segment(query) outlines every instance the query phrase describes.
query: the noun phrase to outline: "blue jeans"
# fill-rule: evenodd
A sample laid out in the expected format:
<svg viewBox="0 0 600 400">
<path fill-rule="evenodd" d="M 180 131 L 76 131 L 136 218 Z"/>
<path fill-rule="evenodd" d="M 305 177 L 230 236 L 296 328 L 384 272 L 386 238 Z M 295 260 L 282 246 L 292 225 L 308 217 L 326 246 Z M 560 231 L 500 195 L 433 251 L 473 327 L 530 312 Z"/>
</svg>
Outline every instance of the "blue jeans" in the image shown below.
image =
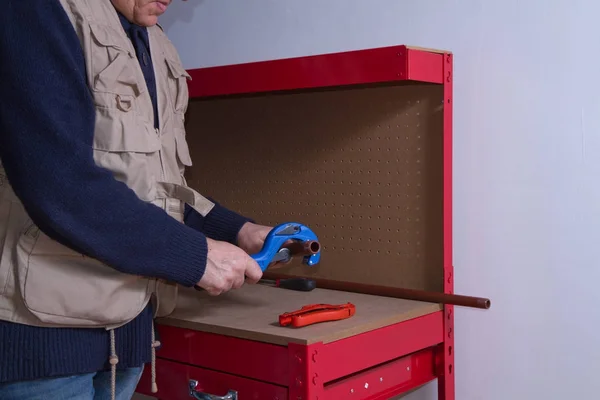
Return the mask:
<svg viewBox="0 0 600 400">
<path fill-rule="evenodd" d="M 0 384 L 0 399 L 5 400 L 111 400 L 111 375 L 110 371 L 104 372 L 28 381 L 4 384 Z M 116 400 L 131 400 L 143 371 L 143 367 L 117 371 L 116 379 Z"/>
</svg>

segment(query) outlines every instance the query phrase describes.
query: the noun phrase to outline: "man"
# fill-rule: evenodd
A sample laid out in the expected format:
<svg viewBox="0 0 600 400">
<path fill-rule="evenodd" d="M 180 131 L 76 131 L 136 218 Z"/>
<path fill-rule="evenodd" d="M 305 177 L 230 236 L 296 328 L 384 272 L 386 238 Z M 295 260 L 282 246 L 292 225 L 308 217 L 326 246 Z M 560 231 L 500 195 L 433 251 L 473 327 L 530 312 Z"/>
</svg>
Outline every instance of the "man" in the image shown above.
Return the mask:
<svg viewBox="0 0 600 400">
<path fill-rule="evenodd" d="M 191 165 L 183 126 L 188 97 L 185 72 L 176 51 L 157 24 L 157 19 L 167 8 L 171 0 L 7 0 L 0 15 L 0 243 L 0 399 L 126 399 L 131 398 L 145 363 L 149 363 L 158 344 L 154 337 L 153 317 L 170 314 L 176 302 L 176 284 L 186 287 L 197 286 L 215 295 L 258 281 L 263 273 L 249 255 L 259 251 L 270 228 L 237 214 L 187 187 L 183 178 L 184 167 Z"/>
</svg>

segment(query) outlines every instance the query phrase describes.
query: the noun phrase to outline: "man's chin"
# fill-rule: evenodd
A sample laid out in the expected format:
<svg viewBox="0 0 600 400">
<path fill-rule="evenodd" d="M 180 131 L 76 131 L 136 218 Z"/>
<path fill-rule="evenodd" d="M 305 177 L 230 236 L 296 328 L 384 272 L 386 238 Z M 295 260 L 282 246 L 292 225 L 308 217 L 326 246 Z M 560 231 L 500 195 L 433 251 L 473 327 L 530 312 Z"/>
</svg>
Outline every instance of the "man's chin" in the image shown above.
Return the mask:
<svg viewBox="0 0 600 400">
<path fill-rule="evenodd" d="M 150 15 L 139 19 L 137 22 L 138 25 L 146 27 L 150 27 L 156 25 L 158 22 L 158 16 L 154 15 Z"/>
</svg>

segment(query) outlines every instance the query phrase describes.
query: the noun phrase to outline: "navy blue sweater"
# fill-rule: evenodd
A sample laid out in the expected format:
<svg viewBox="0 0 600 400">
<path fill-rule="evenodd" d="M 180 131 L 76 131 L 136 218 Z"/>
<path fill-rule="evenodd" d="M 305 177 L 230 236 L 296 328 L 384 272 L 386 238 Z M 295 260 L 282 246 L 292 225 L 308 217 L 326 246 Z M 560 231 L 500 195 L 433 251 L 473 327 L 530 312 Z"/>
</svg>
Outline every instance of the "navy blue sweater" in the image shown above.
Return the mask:
<svg viewBox="0 0 600 400">
<path fill-rule="evenodd" d="M 184 224 L 179 223 L 157 207 L 139 200 L 128 187 L 114 179 L 111 173 L 94 165 L 91 146 L 94 132 L 94 107 L 86 81 L 85 63 L 78 38 L 59 1 L 37 0 L 6 0 L 0 15 L 0 156 L 8 179 L 33 221 L 49 236 L 74 249 L 101 260 L 125 273 L 161 278 L 189 287 L 197 283 L 203 275 L 207 254 L 206 237 L 235 243 L 240 228 L 248 219 L 218 204 L 205 219 L 187 206 Z M 0 322 L 0 383 L 90 372 L 108 369 L 109 343 L 108 333 L 102 329 L 41 328 Z M 149 306 L 138 318 L 115 332 L 119 369 L 149 362 L 152 312 Z M 150 93 L 154 93 L 154 74 L 150 64 L 142 63 L 148 36 L 142 31 L 142 41 L 134 40 Z"/>
</svg>

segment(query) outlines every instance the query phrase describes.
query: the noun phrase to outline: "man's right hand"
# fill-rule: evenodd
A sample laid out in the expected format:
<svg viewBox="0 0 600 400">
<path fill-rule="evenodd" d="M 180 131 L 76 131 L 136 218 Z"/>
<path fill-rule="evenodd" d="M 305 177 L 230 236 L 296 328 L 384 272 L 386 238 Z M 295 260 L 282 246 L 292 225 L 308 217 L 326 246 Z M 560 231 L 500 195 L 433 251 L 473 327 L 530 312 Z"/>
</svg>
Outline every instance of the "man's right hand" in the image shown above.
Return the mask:
<svg viewBox="0 0 600 400">
<path fill-rule="evenodd" d="M 252 283 L 257 283 L 261 278 L 263 273 L 256 261 L 249 256 L 244 250 L 232 244 L 207 238 L 208 252 L 206 269 L 202 278 L 197 284 L 197 286 L 204 289 L 211 295 L 215 296 L 233 289 L 240 288 L 245 282 Z"/>
</svg>

